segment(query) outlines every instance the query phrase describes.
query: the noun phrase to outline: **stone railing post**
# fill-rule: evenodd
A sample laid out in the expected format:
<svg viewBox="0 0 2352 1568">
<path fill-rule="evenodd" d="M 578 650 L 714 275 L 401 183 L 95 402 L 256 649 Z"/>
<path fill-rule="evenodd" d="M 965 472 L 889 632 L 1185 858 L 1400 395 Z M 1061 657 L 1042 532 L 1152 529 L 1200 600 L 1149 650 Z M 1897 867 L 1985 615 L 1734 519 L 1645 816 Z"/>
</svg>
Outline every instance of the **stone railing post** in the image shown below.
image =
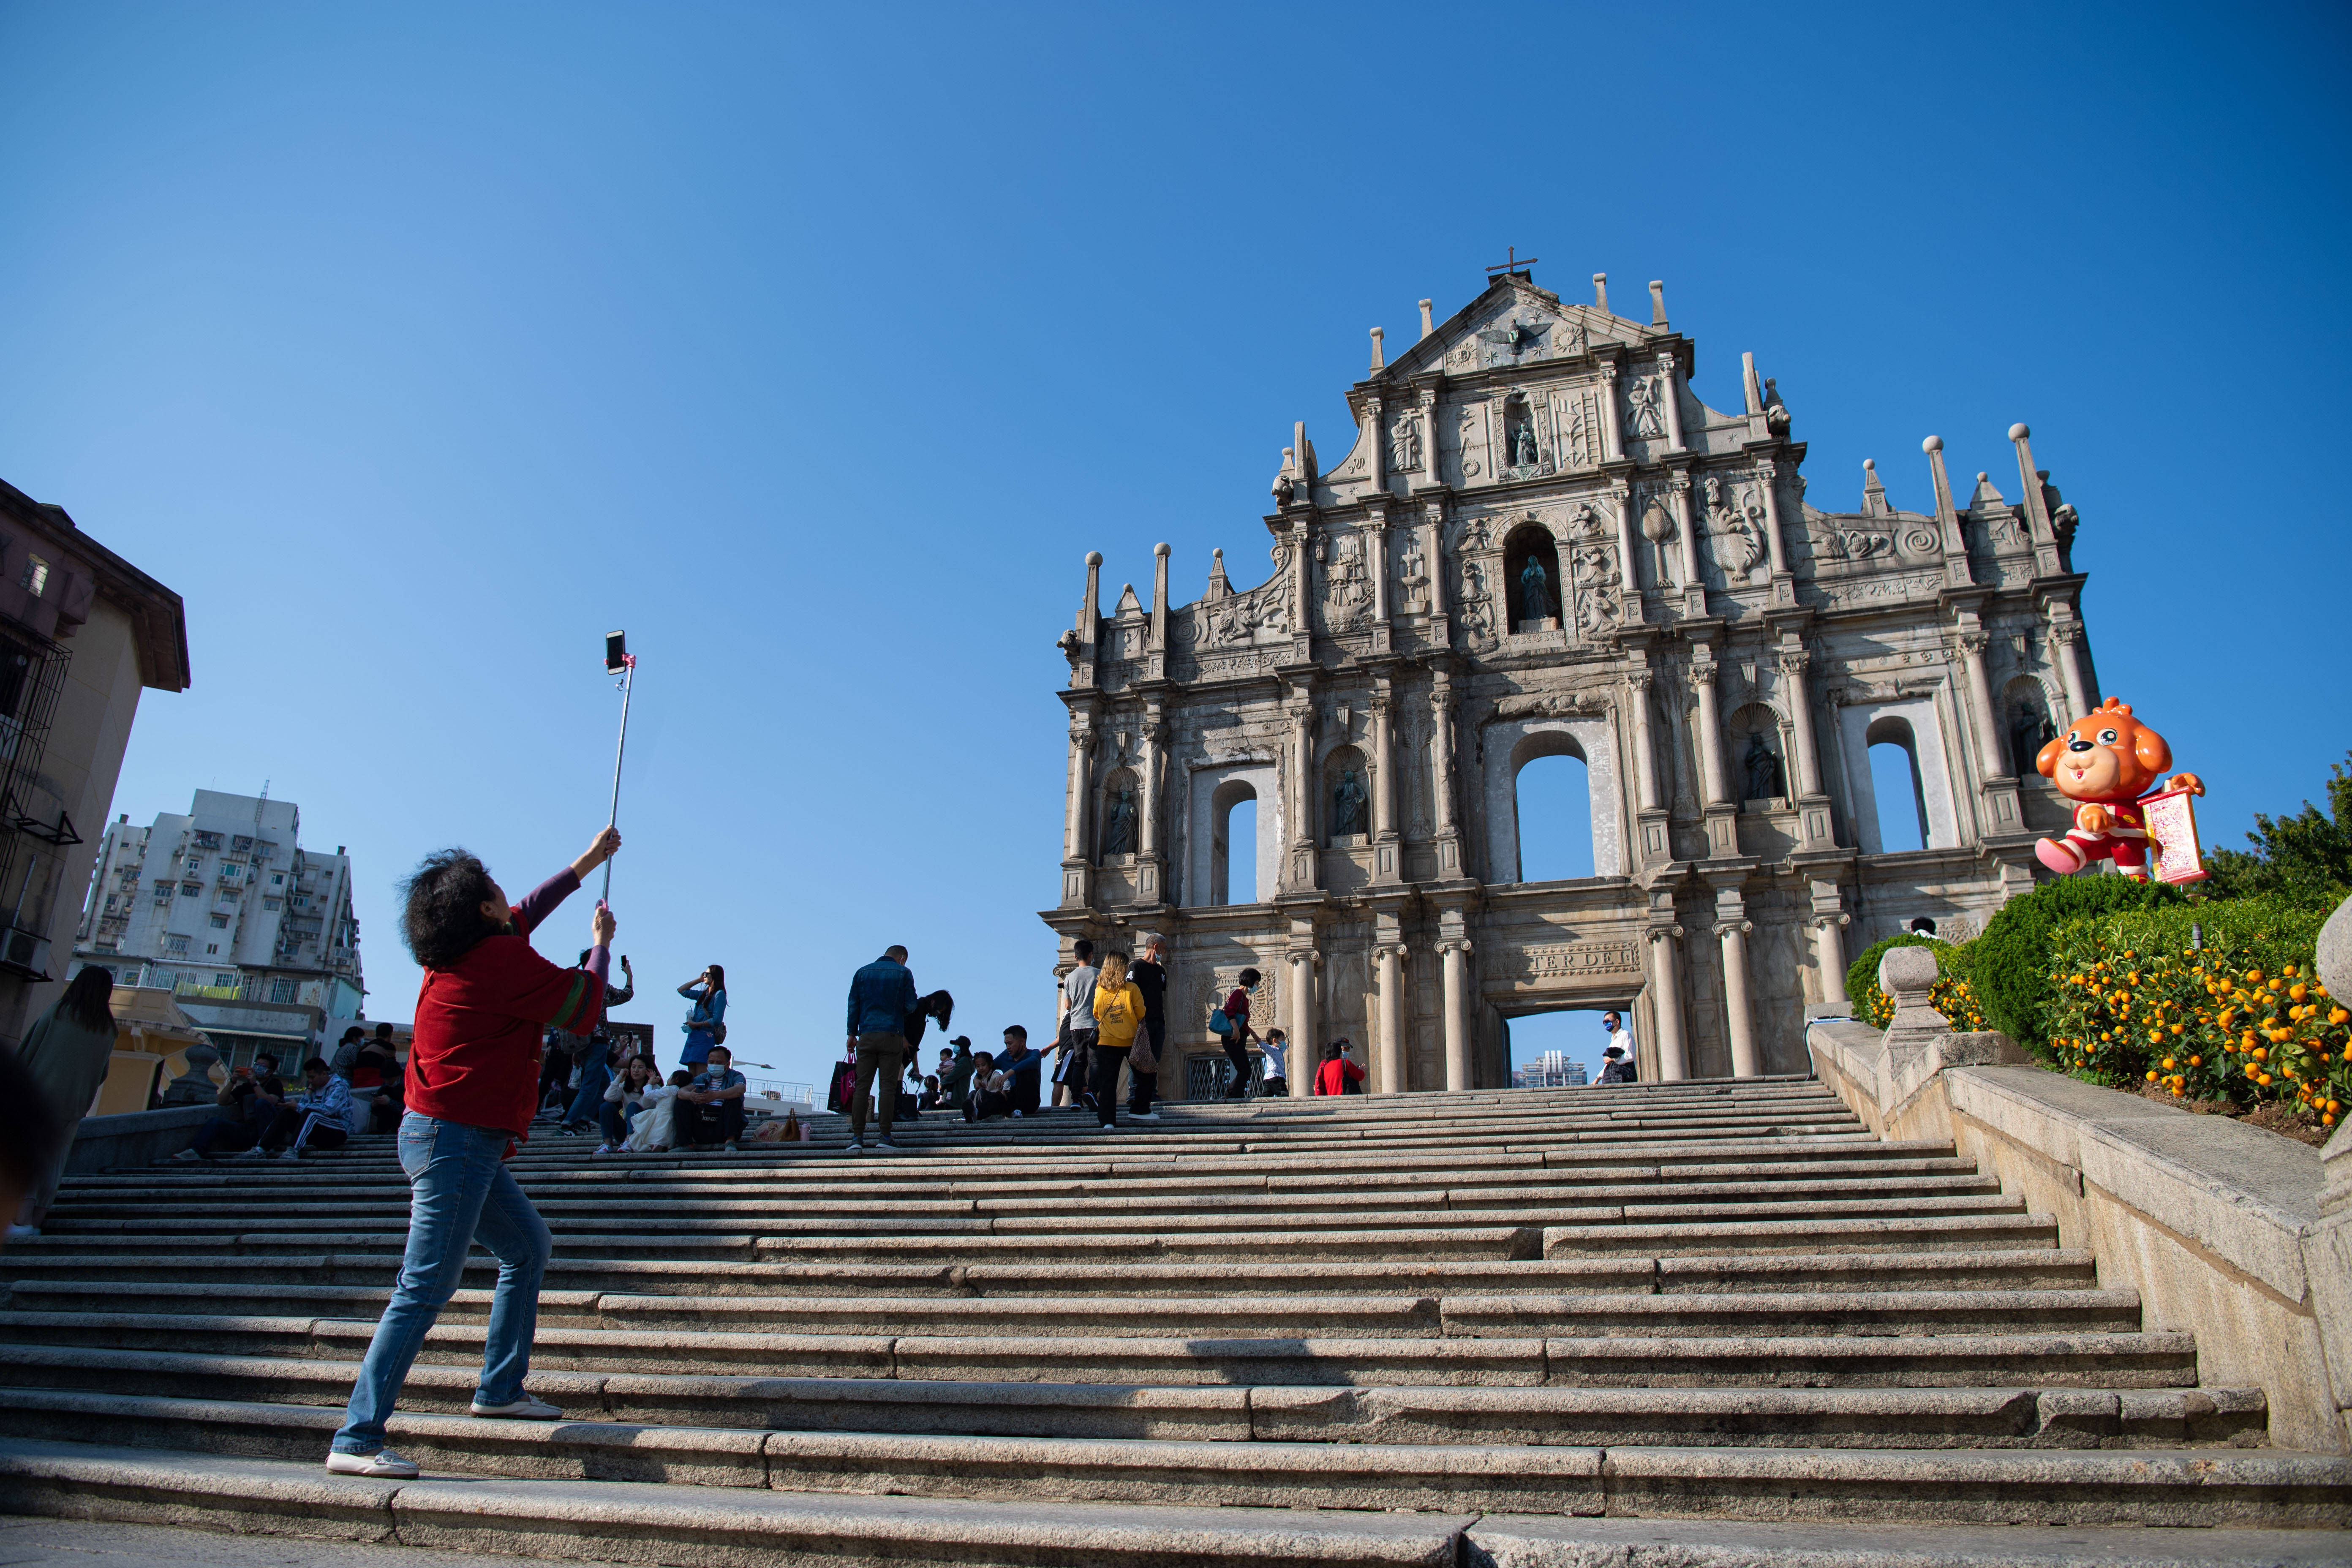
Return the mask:
<svg viewBox="0 0 2352 1568">
<path fill-rule="evenodd" d="M 2305 1238 L 2305 1267 L 2330 1376 L 2336 1409 L 2345 1433 L 2346 1451 L 2352 1451 L 2352 1142 L 2341 1121 L 2323 1151 L 2318 1219 Z M 2352 899 L 2340 906 L 2323 929 L 2317 943 L 2316 968 L 2332 998 L 2352 997 Z"/>
</svg>

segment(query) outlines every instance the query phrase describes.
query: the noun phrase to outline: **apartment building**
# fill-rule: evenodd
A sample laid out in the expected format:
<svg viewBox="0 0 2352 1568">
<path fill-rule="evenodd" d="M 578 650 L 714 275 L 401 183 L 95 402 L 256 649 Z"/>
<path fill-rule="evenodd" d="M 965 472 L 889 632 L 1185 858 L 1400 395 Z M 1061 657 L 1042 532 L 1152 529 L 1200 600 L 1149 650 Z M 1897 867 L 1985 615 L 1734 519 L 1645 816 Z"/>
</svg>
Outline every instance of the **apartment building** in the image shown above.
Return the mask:
<svg viewBox="0 0 2352 1568">
<path fill-rule="evenodd" d="M 1584 1086 L 1588 1081 L 1587 1070 L 1583 1064 L 1569 1059 L 1563 1051 L 1552 1048 L 1517 1068 L 1512 1072 L 1512 1087 L 1527 1089 Z"/>
<path fill-rule="evenodd" d="M 349 857 L 341 845 L 331 855 L 301 847 L 299 807 L 293 802 L 198 789 L 187 814 L 160 814 L 150 826 L 137 826 L 124 815 L 106 829 L 75 948 L 76 963 L 100 963 L 114 970 L 118 984 L 167 987 L 234 1066 L 267 1048 L 281 1058 L 320 1044 L 326 1020 L 360 1015 L 364 993 Z"/>
<path fill-rule="evenodd" d="M 83 826 L 102 820 L 110 804 L 143 689 L 180 692 L 191 683 L 184 612 L 180 596 L 83 532 L 66 511 L 0 481 L 0 1043 L 15 1046 L 33 1019 L 59 995 L 77 912 L 70 890 L 89 883 L 95 852 Z"/>
</svg>

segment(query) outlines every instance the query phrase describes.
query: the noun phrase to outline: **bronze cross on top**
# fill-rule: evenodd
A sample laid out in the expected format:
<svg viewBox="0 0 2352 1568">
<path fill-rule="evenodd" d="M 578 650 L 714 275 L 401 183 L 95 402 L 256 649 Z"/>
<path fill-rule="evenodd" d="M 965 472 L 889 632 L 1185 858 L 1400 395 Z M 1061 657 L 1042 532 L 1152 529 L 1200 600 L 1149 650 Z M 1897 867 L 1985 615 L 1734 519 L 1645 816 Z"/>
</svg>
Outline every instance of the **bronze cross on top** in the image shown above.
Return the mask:
<svg viewBox="0 0 2352 1568">
<path fill-rule="evenodd" d="M 1507 259 L 1506 263 L 1488 266 L 1485 269 L 1491 274 L 1515 271 L 1530 267 L 1540 259 L 1533 257 L 1522 263 L 1516 258 L 1516 246 L 1507 247 Z"/>
</svg>

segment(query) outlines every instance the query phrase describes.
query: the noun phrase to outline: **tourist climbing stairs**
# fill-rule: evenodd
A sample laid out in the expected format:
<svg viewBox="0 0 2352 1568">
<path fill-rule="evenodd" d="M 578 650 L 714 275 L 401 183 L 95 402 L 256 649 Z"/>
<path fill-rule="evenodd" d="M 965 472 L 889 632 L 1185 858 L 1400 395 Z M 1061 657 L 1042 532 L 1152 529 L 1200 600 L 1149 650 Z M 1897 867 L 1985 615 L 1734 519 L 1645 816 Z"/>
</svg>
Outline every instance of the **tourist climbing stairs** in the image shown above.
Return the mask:
<svg viewBox="0 0 2352 1568">
<path fill-rule="evenodd" d="M 595 1157 L 591 1138 L 536 1137 L 513 1166 L 554 1233 L 530 1388 L 565 1412 L 547 1424 L 469 1417 L 494 1264 L 478 1254 L 407 1384 L 390 1442 L 426 1472 L 412 1483 L 329 1479 L 320 1464 L 404 1249 L 408 1194 L 386 1137 L 307 1160 L 183 1163 L 69 1178 L 43 1236 L 0 1253 L 0 1508 L 630 1562 L 1010 1564 L 1541 1563 L 1607 1532 L 1843 1526 L 1890 1542 L 1982 1527 L 2189 1527 L 2218 1551 L 2352 1520 L 2352 1462 L 2268 1447 L 2263 1391 L 2203 1384 L 2191 1336 L 2146 1324 L 2134 1292 L 2101 1287 L 2098 1262 L 1947 1146 L 1882 1141 L 1809 1079 L 1177 1106 L 1108 1134 L 1070 1111 L 975 1126 L 934 1115 L 898 1129 L 898 1152 L 849 1154 L 840 1118 L 819 1117 L 815 1142 L 664 1156 Z"/>
</svg>

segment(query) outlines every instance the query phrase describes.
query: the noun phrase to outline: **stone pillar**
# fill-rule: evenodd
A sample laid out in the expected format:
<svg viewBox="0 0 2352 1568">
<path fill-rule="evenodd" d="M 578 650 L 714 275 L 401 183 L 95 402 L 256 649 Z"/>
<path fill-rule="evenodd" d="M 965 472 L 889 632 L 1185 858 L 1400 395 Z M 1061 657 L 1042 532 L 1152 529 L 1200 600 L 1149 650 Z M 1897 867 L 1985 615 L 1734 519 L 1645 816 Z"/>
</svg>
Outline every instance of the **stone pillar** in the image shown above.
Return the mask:
<svg viewBox="0 0 2352 1568">
<path fill-rule="evenodd" d="M 1154 586 L 1150 634 L 1151 653 L 1164 657 L 1167 646 L 1167 621 L 1169 603 L 1169 576 L 1171 547 L 1166 542 L 1155 545 Z M 1165 671 L 1163 668 L 1153 671 L 1155 679 Z"/>
<path fill-rule="evenodd" d="M 1385 509 L 1375 507 L 1370 511 L 1362 536 L 1365 542 L 1366 565 L 1371 586 L 1376 626 L 1383 637 L 1389 631 L 1391 619 L 1390 569 L 1388 541 L 1388 517 Z"/>
<path fill-rule="evenodd" d="M 2049 637 L 2056 650 L 2056 661 L 2072 710 L 2062 722 L 2060 727 L 2089 713 L 2093 707 L 2090 685 L 2082 661 L 2080 647 L 2084 629 L 2080 622 L 2070 620 L 2052 624 Z"/>
<path fill-rule="evenodd" d="M 1612 480 L 1611 494 L 1615 510 L 1622 582 L 1621 600 L 1624 620 L 1630 625 L 1646 621 L 1646 606 L 1641 585 L 1630 487 L 1622 479 Z"/>
<path fill-rule="evenodd" d="M 1847 963 L 1843 954 L 1842 931 L 1852 920 L 1849 915 L 1841 912 L 1833 915 L 1818 914 L 1813 918 L 1816 961 L 1822 973 L 1825 1004 L 1833 1005 L 1843 996 Z"/>
<path fill-rule="evenodd" d="M 1438 944 L 1443 960 L 1444 1024 L 1445 1056 L 1446 1090 L 1459 1092 L 1471 1088 L 1471 1053 L 1468 987 L 1466 960 L 1472 945 L 1467 940 L 1449 940 Z"/>
<path fill-rule="evenodd" d="M 1424 489 L 1442 488 L 1444 481 L 1439 456 L 1438 420 L 1438 391 L 1433 384 L 1419 388 L 1418 405 L 1422 443 L 1419 488 Z M 1433 571 L 1437 557 L 1433 548 L 1431 558 Z"/>
<path fill-rule="evenodd" d="M 1811 655 L 1798 647 L 1781 651 L 1779 662 L 1786 682 L 1790 720 L 1795 731 L 1796 779 L 1800 797 L 1818 796 L 1823 794 L 1819 762 L 1819 754 L 1811 711 L 1809 672 Z"/>
<path fill-rule="evenodd" d="M 1378 966 L 1379 1003 L 1378 1064 L 1381 1092 L 1402 1093 L 1406 1086 L 1403 1039 L 1403 988 L 1402 958 L 1403 948 L 1391 942 L 1374 949 Z"/>
<path fill-rule="evenodd" d="M 1434 818 L 1440 879 L 1453 879 L 1464 876 L 1454 791 L 1454 697 L 1449 672 L 1442 668 L 1434 672 L 1431 695 L 1431 759 Z"/>
<path fill-rule="evenodd" d="M 1934 497 L 1946 569 L 1946 586 L 1968 586 L 1974 582 L 1966 542 L 1949 484 L 1940 437 L 1929 436 L 1923 442 L 1923 450 L 1929 458 Z"/>
<path fill-rule="evenodd" d="M 1092 740 L 1090 714 L 1081 710 L 1073 712 L 1070 725 L 1066 814 L 1066 861 L 1088 859 L 1087 832 L 1091 786 L 1089 759 Z"/>
<path fill-rule="evenodd" d="M 1683 934 L 1678 925 L 1653 926 L 1647 933 L 1651 947 L 1651 972 L 1659 1076 L 1662 1081 L 1683 1081 L 1688 1075 L 1677 948 Z"/>
<path fill-rule="evenodd" d="M 1599 367 L 1602 405 L 1604 412 L 1603 429 L 1606 461 L 1622 460 L 1623 449 L 1618 398 L 1618 365 L 1612 361 L 1604 361 Z"/>
<path fill-rule="evenodd" d="M 1630 706 L 1633 721 L 1633 742 L 1640 810 L 1654 811 L 1662 808 L 1655 762 L 1652 721 L 1651 699 L 1654 677 L 1646 667 L 1629 673 Z"/>
<path fill-rule="evenodd" d="M 1370 702 L 1367 738 L 1371 750 L 1372 784 L 1371 825 L 1375 838 L 1391 837 L 1394 831 L 1393 783 L 1391 761 L 1391 689 L 1388 680 L 1376 681 Z"/>
<path fill-rule="evenodd" d="M 1378 395 L 1368 397 L 1365 407 L 1364 437 L 1368 445 L 1368 471 L 1370 486 L 1375 491 L 1386 489 L 1383 402 Z M 1375 369 L 1379 369 L 1380 329 L 1373 329 Z"/>
<path fill-rule="evenodd" d="M 1315 970 L 1319 957 L 1311 948 L 1293 949 L 1289 954 L 1291 971 L 1287 1024 L 1291 1051 L 1286 1060 L 1307 1075 L 1306 1080 L 1299 1080 L 1303 1093 L 1306 1081 L 1310 1081 L 1317 1066 L 1317 1006 Z"/>
<path fill-rule="evenodd" d="M 1962 655 L 1970 703 L 1974 710 L 1974 734 L 1979 759 L 1979 780 L 2012 774 L 2003 752 L 2003 745 L 1984 658 L 1989 639 L 1981 631 L 1963 632 L 1957 639 Z"/>
<path fill-rule="evenodd" d="M 1676 471 L 1670 479 L 1678 531 L 1685 615 L 1705 616 L 1705 572 L 1698 554 L 1690 479 L 1687 472 Z"/>
<path fill-rule="evenodd" d="M 2036 557 L 2035 575 L 2041 578 L 2058 574 L 2060 571 L 2055 528 L 2042 488 L 2040 471 L 2035 468 L 2028 426 L 2021 422 L 2011 426 L 2008 433 L 2015 447 L 2022 492 L 2021 500 Z"/>
<path fill-rule="evenodd" d="M 1756 468 L 1766 516 L 1766 527 L 1769 568 L 1776 580 L 1789 573 L 1777 497 L 1777 465 L 1769 459 L 1758 461 Z"/>
<path fill-rule="evenodd" d="M 1294 762 L 1289 793 L 1291 874 L 1286 884 L 1293 890 L 1313 889 L 1318 883 L 1315 851 L 1318 837 L 1314 820 L 1314 700 L 1312 688 L 1302 685 L 1292 687 L 1291 744 Z"/>
<path fill-rule="evenodd" d="M 1716 929 L 1722 946 L 1728 1038 L 1735 1077 L 1757 1077 L 1760 1069 L 1754 1033 L 1751 995 L 1747 959 L 1746 938 L 1753 924 L 1737 913 L 1731 919 L 1719 918 Z"/>
<path fill-rule="evenodd" d="M 1677 383 L 1678 364 L 1673 352 L 1662 352 L 1657 357 L 1661 391 L 1670 450 L 1680 451 L 1686 448 L 1680 412 Z"/>
<path fill-rule="evenodd" d="M 1447 614 L 1444 568 L 1442 550 L 1443 522 L 1442 505 L 1432 503 L 1426 507 L 1423 524 L 1426 565 L 1429 581 L 1430 614 L 1433 620 Z M 1444 638 L 1438 637 L 1439 646 L 1444 646 Z"/>
<path fill-rule="evenodd" d="M 1090 650 L 1097 640 L 1099 616 L 1099 598 L 1100 573 L 1103 558 L 1099 552 L 1088 552 L 1085 558 L 1087 571 L 1085 594 L 1079 616 L 1077 629 L 1080 639 Z"/>
<path fill-rule="evenodd" d="M 1148 904 L 1160 902 L 1165 892 L 1160 880 L 1162 814 L 1162 746 L 1165 726 L 1163 703 L 1156 697 L 1146 700 L 1139 750 L 1139 763 L 1141 775 L 1138 901 Z"/>
<path fill-rule="evenodd" d="M 1692 645 L 1691 673 L 1698 708 L 1699 752 L 1705 806 L 1724 804 L 1727 799 L 1716 679 L 1717 668 L 1712 645 L 1702 642 Z"/>
</svg>

